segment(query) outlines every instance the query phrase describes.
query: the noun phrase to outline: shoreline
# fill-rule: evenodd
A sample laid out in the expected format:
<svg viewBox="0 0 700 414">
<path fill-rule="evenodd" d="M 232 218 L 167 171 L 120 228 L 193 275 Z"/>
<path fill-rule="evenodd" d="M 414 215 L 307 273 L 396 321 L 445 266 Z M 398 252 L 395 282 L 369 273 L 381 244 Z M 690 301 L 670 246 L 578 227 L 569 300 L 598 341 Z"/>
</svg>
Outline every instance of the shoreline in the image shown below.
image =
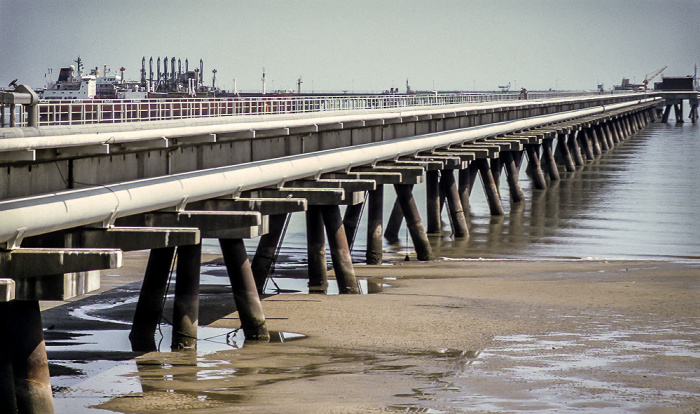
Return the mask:
<svg viewBox="0 0 700 414">
<path fill-rule="evenodd" d="M 391 266 L 356 266 L 356 277 L 377 280 L 386 285 L 381 293 L 362 295 L 318 295 L 278 294 L 262 300 L 269 330 L 304 334 L 306 338 L 285 343 L 247 344 L 242 348 L 198 357 L 196 361 L 182 362 L 183 354 L 153 353 L 137 357 L 137 364 L 150 367 L 132 374 L 140 379 L 144 392 L 108 400 L 99 407 L 119 412 L 156 413 L 177 402 L 185 412 L 383 412 L 431 410 L 435 412 L 503 412 L 587 409 L 618 411 L 691 412 L 699 410 L 697 375 L 700 370 L 700 310 L 696 304 L 700 293 L 700 264 L 638 260 L 571 260 L 535 261 L 486 259 L 421 262 L 398 262 Z M 235 311 L 207 326 L 234 329 L 240 326 Z M 583 361 L 607 356 L 592 366 L 582 367 Z M 201 319 L 205 319 L 207 303 L 203 301 Z"/>
</svg>

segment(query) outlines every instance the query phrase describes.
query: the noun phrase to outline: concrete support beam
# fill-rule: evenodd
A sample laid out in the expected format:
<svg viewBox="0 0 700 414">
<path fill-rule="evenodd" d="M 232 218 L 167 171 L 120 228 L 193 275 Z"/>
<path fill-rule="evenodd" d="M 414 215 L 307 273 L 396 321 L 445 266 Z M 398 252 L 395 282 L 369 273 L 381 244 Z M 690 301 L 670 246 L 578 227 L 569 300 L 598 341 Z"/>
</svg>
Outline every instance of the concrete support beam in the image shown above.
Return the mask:
<svg viewBox="0 0 700 414">
<path fill-rule="evenodd" d="M 122 252 L 117 249 L 84 249 L 62 248 L 25 248 L 6 251 L 0 251 L 0 277 L 8 277 L 17 280 L 26 278 L 39 277 L 66 273 L 90 271 L 94 270 L 119 268 L 122 264 Z"/>
<path fill-rule="evenodd" d="M 161 211 L 157 212 L 149 213 L 127 217 L 118 220 L 117 223 L 136 223 L 136 225 L 148 227 L 188 227 L 199 228 L 203 233 L 210 230 L 215 230 L 257 226 L 262 224 L 262 215 L 257 212 L 221 211 Z"/>
<path fill-rule="evenodd" d="M 8 302 L 15 299 L 15 290 L 16 284 L 14 280 L 10 278 L 2 278 L 0 281 L 0 303 Z"/>
<path fill-rule="evenodd" d="M 0 162 L 6 163 L 25 162 L 32 162 L 37 160 L 36 150 L 19 150 L 17 151 L 12 151 L 0 152 Z"/>
<path fill-rule="evenodd" d="M 476 153 L 468 150 L 455 148 L 449 148 L 442 150 L 436 150 L 431 152 L 431 155 L 439 156 L 452 157 L 458 157 L 461 161 L 463 163 L 471 161 L 475 160 L 477 157 Z M 463 164 L 459 166 L 461 167 L 465 166 Z"/>
<path fill-rule="evenodd" d="M 349 173 L 327 173 L 320 176 L 323 178 L 333 178 L 344 179 L 348 178 L 350 179 L 355 178 L 366 179 L 370 179 L 376 182 L 377 186 L 385 184 L 399 184 L 404 183 L 402 173 L 386 172 L 351 172 Z M 415 178 L 407 180 L 411 183 L 416 180 Z"/>
<path fill-rule="evenodd" d="M 436 171 L 445 168 L 445 160 L 438 157 L 432 157 L 420 155 L 415 156 L 407 157 L 401 157 L 396 161 L 382 161 L 376 164 L 384 166 L 389 165 L 404 167 L 418 167 L 423 169 L 426 171 Z"/>
<path fill-rule="evenodd" d="M 478 155 L 477 150 L 487 151 L 486 152 L 487 155 L 483 158 L 493 159 L 499 157 L 499 153 L 501 149 L 500 146 L 494 145 L 490 145 L 478 142 L 471 143 L 467 143 L 460 146 L 454 146 L 450 149 L 460 149 L 464 151 L 474 152 L 476 155 L 476 159 L 482 158 Z"/>
<path fill-rule="evenodd" d="M 376 181 L 365 179 L 332 179 L 322 178 L 320 179 L 312 179 L 296 180 L 285 183 L 285 188 L 340 188 L 344 189 L 346 193 L 357 192 L 363 192 L 373 190 L 376 188 Z"/>
<path fill-rule="evenodd" d="M 537 144 L 539 140 L 537 136 L 535 135 L 524 133 L 517 133 L 513 134 L 506 134 L 502 136 L 495 137 L 494 140 L 502 139 L 510 141 L 513 140 L 517 140 L 521 145 L 528 144 Z"/>
<path fill-rule="evenodd" d="M 458 155 L 436 155 L 432 154 L 420 155 L 422 154 L 415 155 L 409 158 L 401 158 L 395 163 L 400 164 L 406 163 L 408 166 L 412 163 L 418 163 L 417 166 L 421 166 L 427 171 L 435 169 L 441 170 L 444 169 L 457 169 L 465 167 L 465 162 Z"/>
<path fill-rule="evenodd" d="M 499 151 L 517 151 L 522 150 L 522 145 L 519 141 L 513 140 L 512 141 L 503 139 L 488 138 L 478 142 L 482 142 L 485 144 L 493 145 L 499 147 Z"/>
<path fill-rule="evenodd" d="M 367 166 L 353 167 L 349 172 L 388 172 L 401 173 L 403 181 L 408 181 L 410 176 L 410 178 L 417 183 L 422 182 L 423 176 L 425 170 L 420 167 L 414 167 L 386 166 L 376 165 L 375 167 Z"/>
<path fill-rule="evenodd" d="M 74 238 L 78 240 L 81 246 L 99 246 L 102 248 L 117 248 L 123 251 L 153 249 L 197 244 L 201 242 L 200 231 L 196 228 L 154 227 L 113 227 L 109 228 L 85 228 L 78 230 Z"/>
<path fill-rule="evenodd" d="M 290 188 L 284 187 L 282 188 L 265 188 L 243 192 L 241 196 L 245 198 L 303 198 L 307 200 L 308 206 L 317 205 L 332 205 L 347 204 L 346 195 L 344 189 L 296 188 Z M 350 201 L 352 201 L 352 195 L 349 195 Z"/>
<path fill-rule="evenodd" d="M 187 204 L 187 209 L 217 211 L 256 211 L 263 215 L 272 215 L 283 214 L 301 211 L 305 211 L 308 205 L 307 200 L 303 198 L 242 198 L 228 199 L 223 198 L 219 199 L 211 199 L 200 202 Z"/>
<path fill-rule="evenodd" d="M 18 300 L 53 300 L 64 301 L 78 296 L 83 295 L 100 288 L 100 270 L 94 270 L 92 271 L 75 272 L 37 277 L 24 278 L 15 280 L 16 284 L 15 289 L 15 298 Z"/>
</svg>

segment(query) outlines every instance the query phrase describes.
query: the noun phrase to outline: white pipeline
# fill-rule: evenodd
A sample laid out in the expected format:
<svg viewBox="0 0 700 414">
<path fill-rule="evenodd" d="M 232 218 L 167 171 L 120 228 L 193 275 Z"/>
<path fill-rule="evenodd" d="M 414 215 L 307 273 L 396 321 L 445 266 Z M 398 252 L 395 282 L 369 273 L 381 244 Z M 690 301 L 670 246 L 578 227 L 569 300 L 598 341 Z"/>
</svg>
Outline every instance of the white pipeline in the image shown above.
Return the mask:
<svg viewBox="0 0 700 414">
<path fill-rule="evenodd" d="M 316 152 L 230 166 L 196 171 L 121 183 L 1 201 L 0 206 L 0 243 L 12 243 L 22 238 L 70 228 L 98 223 L 111 223 L 116 218 L 177 206 L 189 202 L 234 194 L 243 191 L 273 185 L 281 185 L 286 181 L 317 176 L 323 173 L 348 169 L 354 166 L 358 166 L 470 141 L 480 138 L 498 135 L 629 107 L 652 99 L 636 101 L 480 126 Z"/>
</svg>

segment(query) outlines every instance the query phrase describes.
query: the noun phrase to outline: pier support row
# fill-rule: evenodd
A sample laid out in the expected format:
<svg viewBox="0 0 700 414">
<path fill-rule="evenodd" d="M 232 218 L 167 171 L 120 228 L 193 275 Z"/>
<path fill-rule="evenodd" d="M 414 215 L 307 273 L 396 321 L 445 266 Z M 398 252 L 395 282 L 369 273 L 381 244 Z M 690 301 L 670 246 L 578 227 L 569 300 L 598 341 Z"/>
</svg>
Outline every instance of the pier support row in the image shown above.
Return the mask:
<svg viewBox="0 0 700 414">
<path fill-rule="evenodd" d="M 552 181 L 560 180 L 557 159 L 568 172 L 583 164 L 585 159 L 594 159 L 654 120 L 656 116 L 652 111 L 617 116 L 604 122 L 592 122 L 559 129 L 536 142 L 524 144 L 517 149 L 501 151 L 497 162 L 484 157 L 474 159 L 459 169 L 459 184 L 452 169 L 430 170 L 426 175 L 429 230 L 440 232 L 440 214 L 443 205 L 447 205 L 455 237 L 468 237 L 469 232 L 466 217 L 471 190 L 479 173 L 492 216 L 504 214 L 498 184 L 501 172 L 505 170 L 512 202 L 519 203 L 525 199 L 519 183 L 519 169 L 525 154 L 528 158 L 528 174 L 533 179 L 533 188 L 543 190 L 547 188 L 546 178 Z M 352 264 L 350 249 L 363 205 L 351 202 L 343 219 L 338 205 L 310 205 L 306 211 L 307 247 L 310 291 L 326 293 L 327 287 L 326 237 L 330 246 L 331 258 L 340 293 L 359 293 Z M 272 265 L 288 219 L 288 213 L 270 215 L 269 232 L 263 236 L 251 264 L 247 257 L 242 239 L 219 239 L 242 325 L 247 338 L 262 340 L 269 339 L 259 298 Z M 130 338 L 135 350 L 155 350 L 153 335 L 158 323 L 175 248 L 152 249 Z M 198 320 L 199 276 L 201 245 L 178 247 L 176 288 L 175 293 L 173 349 L 186 349 L 196 346 L 196 332 Z M 385 236 L 391 241 L 398 241 L 398 229 L 405 217 L 418 260 L 433 260 L 434 256 L 413 197 L 413 184 L 394 184 L 397 200 L 387 223 Z M 369 264 L 382 263 L 383 185 L 367 192 L 368 230 L 366 259 Z"/>
<path fill-rule="evenodd" d="M 176 249 L 171 247 L 151 250 L 129 338 L 134 351 L 143 352 L 156 351 L 155 332 L 161 319 L 172 264 Z M 197 333 L 199 314 L 199 296 L 201 257 L 201 244 L 177 246 L 175 289 L 172 320 L 173 330 L 171 349 L 176 350 L 195 349 L 197 344 Z M 268 341 L 269 337 L 251 266 L 246 253 L 243 239 L 220 239 L 220 244 L 231 284 L 234 299 L 246 340 Z"/>
</svg>

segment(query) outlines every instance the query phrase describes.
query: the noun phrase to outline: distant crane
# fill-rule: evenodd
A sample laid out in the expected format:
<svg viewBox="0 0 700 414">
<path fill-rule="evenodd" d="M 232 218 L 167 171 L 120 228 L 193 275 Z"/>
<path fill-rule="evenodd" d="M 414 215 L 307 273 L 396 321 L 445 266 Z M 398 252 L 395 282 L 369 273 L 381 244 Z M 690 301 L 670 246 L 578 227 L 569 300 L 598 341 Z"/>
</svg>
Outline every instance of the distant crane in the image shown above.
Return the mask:
<svg viewBox="0 0 700 414">
<path fill-rule="evenodd" d="M 664 67 L 658 70 L 652 74 L 649 74 L 645 75 L 645 78 L 643 82 L 644 86 L 645 91 L 646 90 L 648 89 L 648 85 L 651 81 L 665 70 L 668 66 L 664 66 Z"/>
</svg>

